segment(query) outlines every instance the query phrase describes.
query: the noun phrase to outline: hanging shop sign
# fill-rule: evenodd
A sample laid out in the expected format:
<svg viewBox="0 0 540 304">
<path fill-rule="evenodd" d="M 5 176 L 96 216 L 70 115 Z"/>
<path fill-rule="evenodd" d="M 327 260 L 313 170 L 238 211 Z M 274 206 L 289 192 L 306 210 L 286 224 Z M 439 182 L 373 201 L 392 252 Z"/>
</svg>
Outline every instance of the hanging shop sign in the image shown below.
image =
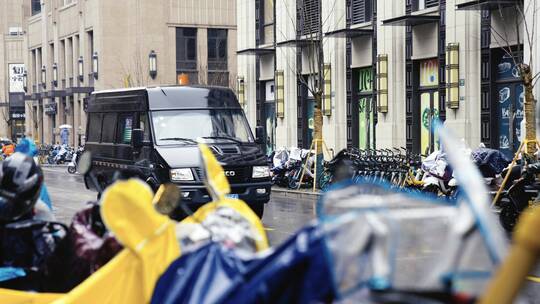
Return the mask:
<svg viewBox="0 0 540 304">
<path fill-rule="evenodd" d="M 25 65 L 21 63 L 18 63 L 14 64 L 10 64 L 8 65 L 9 73 L 9 92 L 14 93 L 24 93 L 24 77 Z"/>
</svg>

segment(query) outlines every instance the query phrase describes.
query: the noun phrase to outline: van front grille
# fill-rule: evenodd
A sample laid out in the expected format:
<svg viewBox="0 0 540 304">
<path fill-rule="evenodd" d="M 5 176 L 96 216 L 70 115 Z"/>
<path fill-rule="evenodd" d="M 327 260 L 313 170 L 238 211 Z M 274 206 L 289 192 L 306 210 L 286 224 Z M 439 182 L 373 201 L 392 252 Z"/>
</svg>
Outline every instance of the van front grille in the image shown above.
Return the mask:
<svg viewBox="0 0 540 304">
<path fill-rule="evenodd" d="M 249 181 L 251 177 L 252 171 L 251 167 L 223 167 L 228 180 L 230 184 L 250 182 Z M 202 181 L 205 179 L 204 174 L 202 168 L 195 168 L 195 172 L 199 180 Z"/>
</svg>

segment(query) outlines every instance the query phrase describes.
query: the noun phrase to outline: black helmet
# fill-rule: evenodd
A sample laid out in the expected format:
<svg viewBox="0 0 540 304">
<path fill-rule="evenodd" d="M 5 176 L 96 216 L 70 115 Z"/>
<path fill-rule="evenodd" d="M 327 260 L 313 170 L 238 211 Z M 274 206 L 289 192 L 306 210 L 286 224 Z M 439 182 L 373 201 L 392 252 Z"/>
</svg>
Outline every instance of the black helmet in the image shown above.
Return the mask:
<svg viewBox="0 0 540 304">
<path fill-rule="evenodd" d="M 32 158 L 22 153 L 18 152 L 7 158 L 1 163 L 0 170 L 0 222 L 9 222 L 14 221 L 29 213 L 33 208 L 40 194 L 41 187 L 43 180 L 43 175 L 41 169 L 36 164 Z"/>
</svg>

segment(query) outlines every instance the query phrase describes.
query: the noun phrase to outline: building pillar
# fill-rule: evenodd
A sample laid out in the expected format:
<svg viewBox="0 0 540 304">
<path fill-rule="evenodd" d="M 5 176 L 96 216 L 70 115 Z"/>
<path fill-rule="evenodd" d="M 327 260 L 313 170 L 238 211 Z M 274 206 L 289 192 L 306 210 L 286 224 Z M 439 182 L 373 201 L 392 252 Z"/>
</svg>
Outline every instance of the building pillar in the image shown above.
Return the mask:
<svg viewBox="0 0 540 304">
<path fill-rule="evenodd" d="M 198 80 L 200 84 L 207 84 L 208 80 L 208 54 L 207 50 L 208 44 L 208 32 L 206 28 L 197 28 L 197 58 L 198 68 L 197 66 L 198 72 Z"/>
</svg>

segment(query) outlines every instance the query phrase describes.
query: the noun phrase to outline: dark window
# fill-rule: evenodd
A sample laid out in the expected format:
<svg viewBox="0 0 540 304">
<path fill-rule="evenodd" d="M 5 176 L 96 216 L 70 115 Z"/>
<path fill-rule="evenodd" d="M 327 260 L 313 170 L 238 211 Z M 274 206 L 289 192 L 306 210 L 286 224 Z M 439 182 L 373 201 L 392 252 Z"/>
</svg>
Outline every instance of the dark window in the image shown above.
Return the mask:
<svg viewBox="0 0 540 304">
<path fill-rule="evenodd" d="M 227 29 L 208 29 L 208 71 L 227 71 Z"/>
<path fill-rule="evenodd" d="M 35 15 L 41 13 L 41 0 L 31 0 L 31 11 L 32 15 Z"/>
<path fill-rule="evenodd" d="M 119 116 L 118 122 L 117 143 L 124 144 L 131 144 L 131 138 L 133 126 L 133 114 L 123 114 Z"/>
<path fill-rule="evenodd" d="M 371 21 L 372 19 L 372 4 L 373 0 L 352 0 L 351 7 L 352 24 L 357 24 Z"/>
<path fill-rule="evenodd" d="M 208 84 L 210 85 L 228 87 L 229 85 L 229 73 L 225 71 L 221 71 L 217 72 L 208 72 Z"/>
<path fill-rule="evenodd" d="M 105 113 L 103 119 L 102 130 L 102 134 L 101 141 L 107 143 L 112 143 L 114 142 L 115 132 L 116 120 L 117 114 L 115 113 Z"/>
<path fill-rule="evenodd" d="M 90 142 L 100 142 L 101 137 L 102 121 L 102 114 L 100 113 L 90 113 L 89 116 L 88 138 L 89 143 Z"/>
<path fill-rule="evenodd" d="M 197 70 L 197 28 L 176 28 L 176 53 L 177 71 L 193 70 Z"/>
<path fill-rule="evenodd" d="M 300 6 L 298 10 L 300 14 L 300 28 L 302 32 L 302 35 L 305 35 L 317 33 L 320 29 L 321 23 L 321 18 L 320 14 L 321 8 L 321 0 L 301 0 L 298 2 Z"/>
<path fill-rule="evenodd" d="M 413 3 L 412 3 L 414 11 L 421 10 L 432 7 L 435 7 L 439 5 L 439 0 L 413 0 Z"/>
</svg>

